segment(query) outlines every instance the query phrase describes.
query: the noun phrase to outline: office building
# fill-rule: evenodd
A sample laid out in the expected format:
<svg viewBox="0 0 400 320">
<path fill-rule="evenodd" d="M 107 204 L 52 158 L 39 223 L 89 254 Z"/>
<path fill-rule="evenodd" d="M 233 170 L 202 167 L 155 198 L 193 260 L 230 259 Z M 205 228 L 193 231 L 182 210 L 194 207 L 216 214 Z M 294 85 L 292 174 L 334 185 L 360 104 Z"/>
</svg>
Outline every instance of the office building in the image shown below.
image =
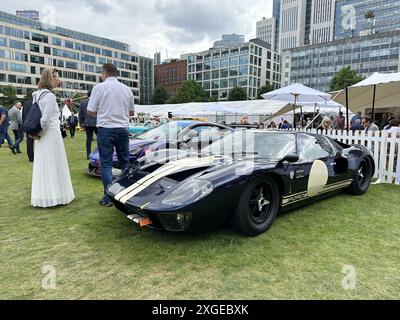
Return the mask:
<svg viewBox="0 0 400 320">
<path fill-rule="evenodd" d="M 285 86 L 292 83 L 302 83 L 315 89 L 326 92 L 329 91 L 330 83 L 335 74 L 344 67 L 349 66 L 362 76 L 367 77 L 376 72 L 399 72 L 400 30 L 390 32 L 378 33 L 371 35 L 341 39 L 330 42 L 290 49 L 285 51 L 282 56 L 282 85 Z"/>
<path fill-rule="evenodd" d="M 20 17 L 21 17 L 34 20 L 39 21 L 39 12 L 35 10 L 18 10 L 17 12 L 16 10 L 16 15 Z"/>
<path fill-rule="evenodd" d="M 158 65 L 161 64 L 161 52 L 156 52 L 154 55 L 154 65 Z"/>
<path fill-rule="evenodd" d="M 181 88 L 183 83 L 183 82 L 187 80 L 187 60 L 171 59 L 171 60 L 162 64 L 155 66 L 155 87 L 162 86 L 166 89 L 170 98 L 175 97 Z"/>
<path fill-rule="evenodd" d="M 270 18 L 266 19 L 265 17 L 261 19 L 263 20 L 258 21 L 256 25 L 256 38 L 260 39 L 266 42 L 271 44 L 271 50 L 276 51 L 276 45 L 275 41 L 276 31 L 276 18 Z"/>
<path fill-rule="evenodd" d="M 312 1 L 311 12 L 311 20 L 310 29 L 309 44 L 315 44 L 327 42 L 332 41 L 334 38 L 335 7 L 335 0 L 316 0 Z"/>
<path fill-rule="evenodd" d="M 18 94 L 26 94 L 35 90 L 39 81 L 41 72 L 44 68 L 53 67 L 58 69 L 64 85 L 62 90 L 86 92 L 100 81 L 101 66 L 105 63 L 113 63 L 119 70 L 118 80 L 130 87 L 135 97 L 135 102 L 138 103 L 140 99 L 139 84 L 139 55 L 130 51 L 128 44 L 56 26 L 44 28 L 41 22 L 21 17 L 0 11 L 0 86 L 12 84 L 16 89 Z"/>
<path fill-rule="evenodd" d="M 305 44 L 305 40 L 306 32 L 305 34 L 306 20 L 306 10 L 307 0 L 282 0 L 280 4 L 280 43 L 279 47 L 281 51 L 288 49 L 297 47 L 301 46 Z"/>
<path fill-rule="evenodd" d="M 271 50 L 271 45 L 259 39 L 253 39 L 247 42 L 227 48 L 216 48 L 200 52 L 182 55 L 181 59 L 187 59 L 188 77 L 189 80 L 195 80 L 200 83 L 212 99 L 223 101 L 228 99 L 229 91 L 236 86 L 243 87 L 246 91 L 249 99 L 256 99 L 258 89 L 268 83 L 279 89 L 281 76 L 280 69 L 280 55 L 276 52 Z"/>
<path fill-rule="evenodd" d="M 139 66 L 140 100 L 140 104 L 147 105 L 152 103 L 152 97 L 154 93 L 154 68 L 153 59 L 148 58 L 140 56 L 139 59 Z"/>
<path fill-rule="evenodd" d="M 275 18 L 275 51 L 280 52 L 280 9 L 280 0 L 273 0 L 273 18 Z"/>
<path fill-rule="evenodd" d="M 214 42 L 213 48 L 219 48 L 230 47 L 234 45 L 237 45 L 246 41 L 244 35 L 230 34 L 224 34 L 223 36 L 222 34 L 222 39 Z"/>
<path fill-rule="evenodd" d="M 400 30 L 400 0 L 387 0 L 383 1 L 369 0 L 336 0 L 335 25 L 335 39 L 337 39 L 367 35 L 373 33 L 383 33 L 391 31 Z"/>
</svg>

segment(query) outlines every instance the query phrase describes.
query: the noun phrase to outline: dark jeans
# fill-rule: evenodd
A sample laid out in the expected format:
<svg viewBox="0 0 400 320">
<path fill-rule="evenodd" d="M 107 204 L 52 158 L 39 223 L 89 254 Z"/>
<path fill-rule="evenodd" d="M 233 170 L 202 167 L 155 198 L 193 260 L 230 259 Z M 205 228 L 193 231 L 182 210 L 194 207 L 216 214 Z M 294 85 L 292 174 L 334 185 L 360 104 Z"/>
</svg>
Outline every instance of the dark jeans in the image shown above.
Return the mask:
<svg viewBox="0 0 400 320">
<path fill-rule="evenodd" d="M 128 169 L 129 165 L 129 133 L 128 128 L 104 128 L 102 127 L 98 129 L 97 140 L 98 147 L 101 165 L 101 177 L 104 188 L 104 195 L 107 187 L 112 183 L 112 168 L 114 149 L 114 147 L 122 170 Z"/>
<path fill-rule="evenodd" d="M 91 153 L 91 147 L 93 139 L 94 132 L 97 136 L 98 128 L 96 127 L 85 127 L 86 135 L 86 145 L 87 157 L 88 159 Z"/>
<path fill-rule="evenodd" d="M 69 129 L 70 133 L 70 137 L 73 138 L 74 138 L 76 129 L 76 126 L 70 126 Z"/>
<path fill-rule="evenodd" d="M 23 140 L 24 138 L 24 134 L 22 130 L 13 130 L 14 135 L 15 139 L 14 147 L 18 153 L 19 151 L 20 153 L 20 144 Z"/>
<path fill-rule="evenodd" d="M 9 126 L 2 125 L 1 127 L 0 125 L 0 145 L 3 145 L 4 143 L 4 139 L 6 139 L 10 147 L 13 147 L 14 144 L 12 139 L 9 135 L 8 130 Z"/>
<path fill-rule="evenodd" d="M 34 140 L 30 138 L 27 135 L 26 143 L 27 149 L 27 153 L 29 161 L 32 162 L 34 161 Z"/>
</svg>

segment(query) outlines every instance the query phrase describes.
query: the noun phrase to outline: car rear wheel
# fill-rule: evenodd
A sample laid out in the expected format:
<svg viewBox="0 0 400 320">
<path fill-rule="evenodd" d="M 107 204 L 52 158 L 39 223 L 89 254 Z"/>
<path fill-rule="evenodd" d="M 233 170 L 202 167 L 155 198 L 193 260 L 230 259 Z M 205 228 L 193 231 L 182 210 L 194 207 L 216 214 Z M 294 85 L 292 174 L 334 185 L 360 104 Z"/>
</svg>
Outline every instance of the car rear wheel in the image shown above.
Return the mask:
<svg viewBox="0 0 400 320">
<path fill-rule="evenodd" d="M 357 195 L 361 195 L 366 193 L 368 190 L 371 182 L 372 176 L 372 171 L 373 171 L 371 162 L 369 158 L 365 158 L 361 160 L 357 169 L 354 173 L 353 177 L 353 181 L 348 190 L 351 194 Z"/>
<path fill-rule="evenodd" d="M 231 221 L 232 226 L 238 231 L 249 236 L 256 236 L 268 230 L 271 226 L 279 210 L 279 190 L 275 181 L 269 177 L 257 179 L 250 183 L 243 193 Z"/>
</svg>

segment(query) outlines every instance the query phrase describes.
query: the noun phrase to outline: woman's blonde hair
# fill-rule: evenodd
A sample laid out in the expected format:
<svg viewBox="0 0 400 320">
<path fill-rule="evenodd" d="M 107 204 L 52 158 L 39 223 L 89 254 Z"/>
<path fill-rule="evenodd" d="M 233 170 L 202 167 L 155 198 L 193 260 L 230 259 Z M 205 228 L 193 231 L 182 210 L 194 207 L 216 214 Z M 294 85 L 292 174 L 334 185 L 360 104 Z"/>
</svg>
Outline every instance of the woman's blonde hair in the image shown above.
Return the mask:
<svg viewBox="0 0 400 320">
<path fill-rule="evenodd" d="M 325 122 L 329 122 L 330 126 L 332 124 L 332 120 L 328 117 L 324 117 L 321 124 L 323 125 Z"/>
<path fill-rule="evenodd" d="M 51 91 L 55 88 L 53 84 L 53 78 L 54 74 L 58 72 L 57 69 L 52 68 L 50 69 L 44 69 L 42 72 L 40 80 L 38 86 L 39 89 L 47 89 Z"/>
</svg>

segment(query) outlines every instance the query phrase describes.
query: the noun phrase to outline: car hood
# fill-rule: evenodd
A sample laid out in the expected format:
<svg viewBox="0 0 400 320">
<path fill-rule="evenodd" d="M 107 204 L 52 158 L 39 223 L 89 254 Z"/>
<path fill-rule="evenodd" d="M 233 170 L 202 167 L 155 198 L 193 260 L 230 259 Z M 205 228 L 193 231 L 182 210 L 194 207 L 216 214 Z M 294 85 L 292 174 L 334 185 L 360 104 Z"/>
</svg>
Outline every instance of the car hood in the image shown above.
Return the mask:
<svg viewBox="0 0 400 320">
<path fill-rule="evenodd" d="M 147 210 L 155 206 L 167 210 L 172 208 L 162 205 L 162 200 L 172 192 L 185 183 L 194 179 L 205 180 L 213 184 L 214 189 L 228 185 L 237 180 L 248 180 L 261 170 L 271 169 L 276 167 L 277 162 L 259 161 L 245 158 L 235 159 L 225 156 L 205 156 L 201 157 L 188 157 L 171 162 L 160 167 L 158 163 L 153 165 L 157 168 L 155 170 L 151 165 L 133 170 L 126 176 L 110 186 L 109 190 L 116 199 L 121 202 L 140 207 L 149 202 Z"/>
</svg>

